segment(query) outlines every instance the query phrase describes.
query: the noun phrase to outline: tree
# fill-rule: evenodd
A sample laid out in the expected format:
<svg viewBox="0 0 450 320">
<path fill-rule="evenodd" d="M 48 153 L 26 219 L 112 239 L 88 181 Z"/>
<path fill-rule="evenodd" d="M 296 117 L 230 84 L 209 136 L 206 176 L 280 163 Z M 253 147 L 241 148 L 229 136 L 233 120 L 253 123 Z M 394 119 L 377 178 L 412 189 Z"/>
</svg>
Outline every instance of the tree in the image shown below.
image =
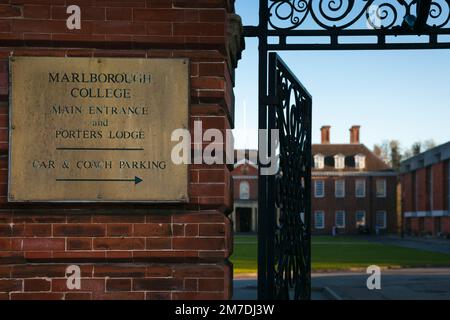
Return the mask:
<svg viewBox="0 0 450 320">
<path fill-rule="evenodd" d="M 422 144 L 419 140 L 418 142 L 416 142 L 412 145 L 411 150 L 412 155 L 415 156 L 420 154 L 422 149 Z"/>
<path fill-rule="evenodd" d="M 427 151 L 434 148 L 436 145 L 435 141 L 433 139 L 429 139 L 429 140 L 415 142 L 411 147 L 410 149 L 405 150 L 404 154 L 403 155 L 403 159 L 407 159 L 418 155 L 423 152 Z"/>
<path fill-rule="evenodd" d="M 373 150 L 374 154 L 378 156 L 380 158 L 382 158 L 382 149 L 380 145 L 379 144 L 375 144 L 373 148 Z"/>
<path fill-rule="evenodd" d="M 386 163 L 389 163 L 389 142 L 387 139 L 380 144 L 375 144 L 374 147 L 374 153 L 381 159 Z"/>
<path fill-rule="evenodd" d="M 394 169 L 399 170 L 401 162 L 402 161 L 410 158 L 435 147 L 437 145 L 433 139 L 428 140 L 414 142 L 410 149 L 405 149 L 403 153 L 402 152 L 401 143 L 397 140 L 385 140 L 379 144 L 375 144 L 373 148 L 373 152 L 380 158 Z"/>
<path fill-rule="evenodd" d="M 394 169 L 398 171 L 400 169 L 400 165 L 402 160 L 402 155 L 400 151 L 400 144 L 398 140 L 391 140 L 389 145 L 390 147 L 390 164 L 393 168 Z"/>
<path fill-rule="evenodd" d="M 402 157 L 400 143 L 398 140 L 386 140 L 379 144 L 374 144 L 374 153 L 386 163 L 393 167 L 395 170 L 399 170 L 401 161 L 402 161 Z"/>
<path fill-rule="evenodd" d="M 433 139 L 429 139 L 429 140 L 424 141 L 422 145 L 423 145 L 424 151 L 427 151 L 432 149 L 436 147 L 436 144 L 434 140 Z"/>
<path fill-rule="evenodd" d="M 411 158 L 413 155 L 411 150 L 408 149 L 404 151 L 403 155 L 403 159 L 406 159 L 404 160 Z"/>
</svg>

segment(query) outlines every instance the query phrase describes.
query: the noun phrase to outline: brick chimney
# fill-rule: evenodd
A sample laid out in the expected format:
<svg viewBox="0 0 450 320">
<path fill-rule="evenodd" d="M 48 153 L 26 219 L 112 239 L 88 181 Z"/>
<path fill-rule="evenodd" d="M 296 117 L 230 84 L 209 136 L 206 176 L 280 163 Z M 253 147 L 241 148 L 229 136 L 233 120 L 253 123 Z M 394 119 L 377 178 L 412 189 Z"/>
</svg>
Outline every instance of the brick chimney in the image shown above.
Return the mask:
<svg viewBox="0 0 450 320">
<path fill-rule="evenodd" d="M 321 143 L 324 144 L 330 144 L 330 132 L 331 126 L 323 126 L 321 129 Z"/>
<path fill-rule="evenodd" d="M 353 144 L 360 144 L 360 126 L 355 126 L 357 125 L 350 127 L 350 143 Z"/>
</svg>

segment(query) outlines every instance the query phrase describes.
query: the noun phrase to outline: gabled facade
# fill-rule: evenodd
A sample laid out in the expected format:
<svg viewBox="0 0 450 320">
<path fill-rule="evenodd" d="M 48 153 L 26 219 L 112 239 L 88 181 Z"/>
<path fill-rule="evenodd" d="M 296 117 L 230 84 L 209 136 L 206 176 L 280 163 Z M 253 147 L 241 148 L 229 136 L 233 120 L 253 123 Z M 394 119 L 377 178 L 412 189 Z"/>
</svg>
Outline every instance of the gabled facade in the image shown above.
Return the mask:
<svg viewBox="0 0 450 320">
<path fill-rule="evenodd" d="M 237 154 L 241 153 L 245 155 L 243 159 L 237 159 L 234 169 L 232 173 L 234 193 L 234 209 L 232 214 L 233 228 L 235 232 L 257 232 L 258 198 L 258 168 L 256 163 L 254 162 L 256 158 L 256 150 L 240 150 L 235 153 Z"/>
</svg>

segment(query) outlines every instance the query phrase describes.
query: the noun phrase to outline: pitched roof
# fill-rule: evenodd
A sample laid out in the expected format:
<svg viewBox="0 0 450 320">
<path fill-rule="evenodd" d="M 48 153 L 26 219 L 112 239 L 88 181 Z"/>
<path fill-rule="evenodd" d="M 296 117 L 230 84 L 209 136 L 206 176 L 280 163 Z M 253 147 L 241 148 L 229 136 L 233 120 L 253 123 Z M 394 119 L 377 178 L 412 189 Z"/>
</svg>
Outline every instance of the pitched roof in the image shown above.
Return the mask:
<svg viewBox="0 0 450 320">
<path fill-rule="evenodd" d="M 314 144 L 312 147 L 312 152 L 313 156 L 319 154 L 323 155 L 325 158 L 325 165 L 324 169 L 312 169 L 315 171 L 354 171 L 359 169 L 355 168 L 355 161 L 354 157 L 359 154 L 366 156 L 366 165 L 364 171 L 390 171 L 393 169 L 363 144 Z M 340 154 L 345 155 L 345 169 L 335 169 L 334 164 L 334 156 Z"/>
<path fill-rule="evenodd" d="M 439 162 L 442 162 L 450 159 L 450 141 L 443 144 L 435 147 L 420 154 L 407 159 L 401 163 L 401 172 L 404 173 L 414 171 L 421 168 L 435 164 Z"/>
</svg>

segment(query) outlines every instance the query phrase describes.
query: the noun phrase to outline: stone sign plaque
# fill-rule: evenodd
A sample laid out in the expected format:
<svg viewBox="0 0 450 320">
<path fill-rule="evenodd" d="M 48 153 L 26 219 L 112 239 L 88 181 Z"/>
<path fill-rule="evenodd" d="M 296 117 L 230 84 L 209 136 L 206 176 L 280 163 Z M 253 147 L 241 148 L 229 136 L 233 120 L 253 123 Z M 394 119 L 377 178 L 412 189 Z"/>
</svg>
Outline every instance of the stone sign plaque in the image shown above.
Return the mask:
<svg viewBox="0 0 450 320">
<path fill-rule="evenodd" d="M 13 57 L 10 61 L 10 167 L 8 200 L 14 202 L 188 202 L 188 165 L 175 165 L 171 160 L 172 145 L 171 136 L 173 131 L 180 128 L 188 128 L 189 84 L 189 62 L 185 59 L 64 58 L 46 57 Z"/>
</svg>

